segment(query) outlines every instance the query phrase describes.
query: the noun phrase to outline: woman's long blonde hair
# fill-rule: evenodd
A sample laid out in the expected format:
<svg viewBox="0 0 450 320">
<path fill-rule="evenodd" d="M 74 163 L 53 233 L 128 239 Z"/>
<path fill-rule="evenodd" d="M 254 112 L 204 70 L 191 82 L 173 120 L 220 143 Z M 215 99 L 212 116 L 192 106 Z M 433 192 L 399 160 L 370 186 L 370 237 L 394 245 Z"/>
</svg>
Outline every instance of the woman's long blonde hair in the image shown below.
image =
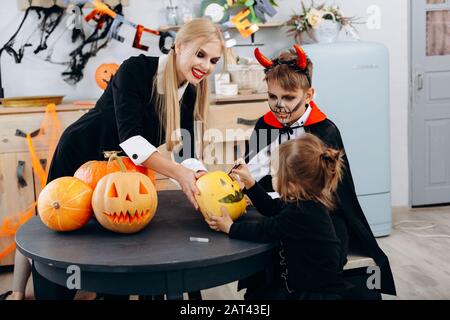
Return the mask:
<svg viewBox="0 0 450 320">
<path fill-rule="evenodd" d="M 153 90 L 156 104 L 161 125 L 161 134 L 163 129 L 165 130 L 165 140 L 167 150 L 172 151 L 176 145 L 180 142 L 180 138 L 178 134 L 180 127 L 180 112 L 178 92 L 178 82 L 176 66 L 176 57 L 175 50 L 171 49 L 168 55 L 167 63 L 163 75 L 163 95 L 159 95 L 157 89 L 157 76 L 155 76 L 153 83 Z M 181 27 L 176 36 L 174 45 L 192 42 L 197 42 L 198 45 L 191 54 L 196 55 L 200 47 L 209 42 L 218 41 L 222 47 L 222 55 L 225 51 L 225 42 L 221 30 L 210 20 L 206 18 L 201 18 L 190 21 Z M 194 113 L 194 119 L 205 123 L 209 104 L 209 97 L 208 79 L 204 78 L 196 87 L 196 97 Z M 224 64 L 226 67 L 226 60 Z"/>
</svg>

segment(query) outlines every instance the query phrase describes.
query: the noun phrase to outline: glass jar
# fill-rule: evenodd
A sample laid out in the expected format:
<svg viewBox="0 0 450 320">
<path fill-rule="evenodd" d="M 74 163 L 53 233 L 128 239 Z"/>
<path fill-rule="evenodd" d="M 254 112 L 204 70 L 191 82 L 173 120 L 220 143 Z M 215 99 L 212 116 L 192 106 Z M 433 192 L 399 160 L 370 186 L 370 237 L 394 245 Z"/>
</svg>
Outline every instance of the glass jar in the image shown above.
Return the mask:
<svg viewBox="0 0 450 320">
<path fill-rule="evenodd" d="M 179 17 L 178 21 L 182 24 L 186 23 L 190 21 L 194 18 L 193 8 L 192 1 L 191 1 L 186 0 L 182 1 L 180 10 L 179 11 Z"/>
<path fill-rule="evenodd" d="M 170 25 L 177 25 L 179 24 L 178 17 L 178 7 L 176 6 L 167 6 L 166 9 L 166 16 L 167 24 Z"/>
</svg>

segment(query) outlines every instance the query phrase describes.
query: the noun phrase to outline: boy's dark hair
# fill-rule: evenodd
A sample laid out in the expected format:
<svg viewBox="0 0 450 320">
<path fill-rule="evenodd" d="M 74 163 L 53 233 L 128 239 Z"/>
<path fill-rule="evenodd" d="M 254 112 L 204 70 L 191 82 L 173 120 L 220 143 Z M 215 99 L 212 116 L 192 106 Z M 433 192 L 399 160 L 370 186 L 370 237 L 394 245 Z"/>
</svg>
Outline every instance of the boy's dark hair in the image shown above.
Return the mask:
<svg viewBox="0 0 450 320">
<path fill-rule="evenodd" d="M 295 91 L 299 89 L 307 90 L 307 89 L 311 88 L 310 82 L 305 74 L 297 71 L 296 68 L 293 68 L 286 64 L 281 63 L 274 66 L 266 72 L 265 80 L 269 83 L 274 82 L 278 83 L 281 87 L 283 89 L 287 91 Z M 299 58 L 294 48 L 287 51 L 283 52 L 275 59 L 279 59 L 281 61 L 294 61 Z M 307 65 L 306 67 L 309 74 L 310 79 L 312 79 L 313 73 L 313 65 L 310 59 L 307 57 Z"/>
</svg>

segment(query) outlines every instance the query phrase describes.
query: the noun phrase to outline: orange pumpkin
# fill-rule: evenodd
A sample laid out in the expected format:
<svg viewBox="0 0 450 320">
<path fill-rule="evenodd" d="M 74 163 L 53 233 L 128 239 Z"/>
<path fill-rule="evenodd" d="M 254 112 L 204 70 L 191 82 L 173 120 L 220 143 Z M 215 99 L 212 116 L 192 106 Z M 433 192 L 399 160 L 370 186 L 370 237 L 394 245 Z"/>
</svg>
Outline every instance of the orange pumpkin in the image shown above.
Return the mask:
<svg viewBox="0 0 450 320">
<path fill-rule="evenodd" d="M 107 161 L 89 161 L 85 163 L 75 172 L 74 177 L 78 178 L 86 183 L 94 190 L 99 180 L 106 175 L 110 173 L 120 171 L 120 168 L 115 161 Z M 141 166 L 137 166 L 127 157 L 120 157 L 122 161 L 126 168 L 126 172 L 139 172 L 149 177 L 156 187 L 156 177 L 154 171 L 148 168 Z M 117 152 L 105 152 L 105 157 L 109 158 L 113 155 L 117 156 Z"/>
<path fill-rule="evenodd" d="M 112 231 L 122 233 L 135 233 L 145 228 L 155 215 L 157 204 L 157 195 L 155 187 L 149 177 L 139 172 L 126 172 L 126 169 L 120 157 L 112 156 L 111 160 L 117 160 L 122 172 L 114 172 L 106 175 L 98 182 L 93 194 L 92 201 L 92 206 L 97 221 L 105 228 Z"/>
<path fill-rule="evenodd" d="M 111 63 L 109 64 L 101 64 L 97 69 L 95 73 L 95 79 L 97 83 L 101 89 L 105 90 L 109 83 L 111 79 L 115 74 L 117 71 L 119 67 L 119 65 L 115 63 Z"/>
<path fill-rule="evenodd" d="M 50 182 L 40 193 L 37 206 L 39 215 L 43 223 L 49 228 L 56 231 L 71 231 L 79 229 L 86 225 L 89 220 L 92 216 L 91 200 L 93 192 L 90 186 L 75 177 L 61 177 Z"/>
</svg>

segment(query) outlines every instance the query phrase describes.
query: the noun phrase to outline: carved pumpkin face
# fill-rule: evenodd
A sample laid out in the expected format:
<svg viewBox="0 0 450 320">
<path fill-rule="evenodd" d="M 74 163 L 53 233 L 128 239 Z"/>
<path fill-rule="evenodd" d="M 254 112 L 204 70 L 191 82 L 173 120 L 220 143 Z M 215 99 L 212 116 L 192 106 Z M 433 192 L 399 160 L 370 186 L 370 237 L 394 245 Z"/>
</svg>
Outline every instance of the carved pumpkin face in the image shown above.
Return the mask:
<svg viewBox="0 0 450 320">
<path fill-rule="evenodd" d="M 95 78 L 97 83 L 101 89 L 105 90 L 111 79 L 115 74 L 117 71 L 119 67 L 119 65 L 115 63 L 110 63 L 112 64 L 101 64 L 97 69 L 95 74 Z"/>
<path fill-rule="evenodd" d="M 99 223 L 108 230 L 121 233 L 134 233 L 143 229 L 151 220 L 156 212 L 157 204 L 157 194 L 154 185 L 148 177 L 140 173 L 134 172 L 115 172 L 107 175 L 100 179 L 93 194 L 92 201 L 92 207 Z"/>
<path fill-rule="evenodd" d="M 222 205 L 228 210 L 230 217 L 234 220 L 238 219 L 246 210 L 246 201 L 238 183 L 230 177 L 227 173 L 220 171 L 211 172 L 204 175 L 197 180 L 197 186 L 200 192 L 200 196 L 195 196 L 197 202 L 204 217 L 207 218 L 210 213 L 216 216 L 222 216 L 221 207 Z"/>
</svg>

